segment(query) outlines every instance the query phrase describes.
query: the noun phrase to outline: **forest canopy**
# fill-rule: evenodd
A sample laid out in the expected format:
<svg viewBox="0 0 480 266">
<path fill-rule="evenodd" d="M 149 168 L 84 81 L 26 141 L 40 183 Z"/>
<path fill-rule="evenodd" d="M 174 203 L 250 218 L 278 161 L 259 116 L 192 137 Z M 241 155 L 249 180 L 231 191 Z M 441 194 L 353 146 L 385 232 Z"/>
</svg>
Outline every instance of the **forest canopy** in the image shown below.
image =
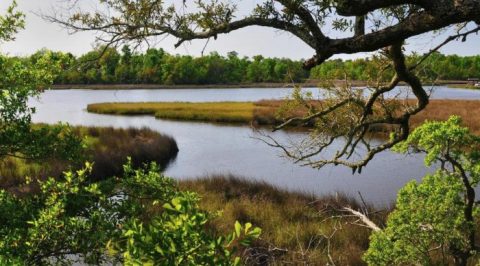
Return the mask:
<svg viewBox="0 0 480 266">
<path fill-rule="evenodd" d="M 252 83 L 299 83 L 309 80 L 317 80 L 346 79 L 364 81 L 373 81 L 379 78 L 384 79 L 391 79 L 394 71 L 386 71 L 379 77 L 379 62 L 375 56 L 351 60 L 333 59 L 326 62 L 309 70 L 304 70 L 302 60 L 293 60 L 286 58 L 268 58 L 258 55 L 252 58 L 239 56 L 237 52 L 233 51 L 224 56 L 214 52 L 201 57 L 195 57 L 188 55 L 173 55 L 168 53 L 161 48 L 157 49 L 151 48 L 144 52 L 134 52 L 129 46 L 125 46 L 120 50 L 101 47 L 79 56 L 75 56 L 70 53 L 54 52 L 42 50 L 28 57 L 19 59 L 35 62 L 44 55 L 48 53 L 52 64 L 60 64 L 62 69 L 53 83 L 58 84 L 146 84 L 179 85 L 231 84 Z M 468 56 L 446 55 L 436 52 L 425 61 L 419 74 L 422 79 L 429 82 L 437 80 L 463 80 L 480 77 L 480 56 Z M 407 57 L 412 62 L 419 60 L 419 55 L 413 54 Z"/>
</svg>

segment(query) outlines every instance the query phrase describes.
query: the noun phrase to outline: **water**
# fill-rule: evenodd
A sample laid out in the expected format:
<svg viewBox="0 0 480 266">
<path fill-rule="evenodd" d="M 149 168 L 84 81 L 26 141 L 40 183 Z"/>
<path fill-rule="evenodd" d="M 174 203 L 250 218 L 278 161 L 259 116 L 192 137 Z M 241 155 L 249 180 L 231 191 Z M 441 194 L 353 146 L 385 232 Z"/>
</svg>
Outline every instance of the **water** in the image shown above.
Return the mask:
<svg viewBox="0 0 480 266">
<path fill-rule="evenodd" d="M 319 170 L 299 166 L 284 158 L 280 157 L 281 153 L 254 138 L 256 134 L 248 127 L 244 126 L 217 125 L 205 123 L 185 122 L 158 120 L 149 116 L 128 117 L 93 114 L 86 112 L 86 106 L 91 103 L 106 102 L 182 101 L 196 102 L 211 101 L 256 101 L 262 99 L 283 99 L 291 93 L 291 89 L 282 88 L 270 89 L 227 89 L 135 90 L 65 90 L 47 91 L 37 100 L 32 100 L 30 104 L 38 109 L 33 118 L 34 122 L 52 123 L 66 122 L 72 125 L 128 127 L 147 127 L 174 137 L 177 142 L 180 151 L 176 160 L 166 170 L 166 175 L 179 179 L 185 179 L 220 174 L 229 174 L 257 180 L 262 180 L 282 188 L 323 195 L 339 192 L 354 196 L 360 192 L 367 201 L 379 205 L 388 204 L 395 199 L 398 189 L 411 179 L 418 179 L 427 173 L 421 156 L 408 156 L 386 152 L 378 155 L 361 174 L 352 175 L 350 168 L 330 166 Z M 453 89 L 442 87 L 436 87 L 432 98 L 480 99 L 480 91 Z M 292 133 L 278 132 L 271 135 L 281 141 L 304 137 L 303 133 Z M 316 89 L 309 89 L 317 98 L 322 94 Z"/>
</svg>

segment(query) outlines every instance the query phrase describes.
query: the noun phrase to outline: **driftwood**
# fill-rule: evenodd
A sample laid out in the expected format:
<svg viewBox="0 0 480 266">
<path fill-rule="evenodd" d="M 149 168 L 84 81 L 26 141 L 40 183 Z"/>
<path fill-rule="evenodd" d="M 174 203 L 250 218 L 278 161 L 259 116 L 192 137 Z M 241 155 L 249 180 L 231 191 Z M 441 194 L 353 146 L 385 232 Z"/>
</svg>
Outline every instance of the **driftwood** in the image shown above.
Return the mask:
<svg viewBox="0 0 480 266">
<path fill-rule="evenodd" d="M 374 231 L 381 231 L 381 228 L 378 226 L 364 214 L 349 207 L 344 207 L 343 209 L 346 211 L 359 218 L 362 223 L 366 226 Z"/>
</svg>

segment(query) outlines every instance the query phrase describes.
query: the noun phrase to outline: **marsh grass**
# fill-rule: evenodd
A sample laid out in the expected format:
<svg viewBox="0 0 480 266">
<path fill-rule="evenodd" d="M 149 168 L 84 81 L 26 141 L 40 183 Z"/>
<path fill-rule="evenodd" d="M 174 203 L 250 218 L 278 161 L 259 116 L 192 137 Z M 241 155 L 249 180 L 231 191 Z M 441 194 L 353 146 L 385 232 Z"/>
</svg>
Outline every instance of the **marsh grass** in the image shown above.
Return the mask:
<svg viewBox="0 0 480 266">
<path fill-rule="evenodd" d="M 452 115 L 457 115 L 461 117 L 463 121 L 463 125 L 469 128 L 473 134 L 480 135 L 480 101 L 476 100 L 431 100 L 430 104 L 426 108 L 426 109 L 411 118 L 411 124 L 413 127 L 417 127 L 427 120 L 434 121 L 443 121 L 447 120 Z"/>
<path fill-rule="evenodd" d="M 164 102 L 152 103 L 108 103 L 92 104 L 88 106 L 88 111 L 96 113 L 126 115 L 153 115 L 158 118 L 167 119 L 193 121 L 237 123 L 257 125 L 272 125 L 280 123 L 282 120 L 278 115 L 278 111 L 284 103 L 284 101 L 278 100 L 263 100 L 256 102 L 240 102 L 194 103 L 177 102 L 169 103 Z M 426 120 L 446 120 L 452 115 L 458 115 L 462 117 L 465 125 L 469 127 L 474 134 L 480 134 L 480 101 L 472 100 L 431 100 L 426 109 L 411 118 L 411 125 L 414 129 Z M 305 111 L 300 110 L 291 115 L 299 116 L 305 115 Z M 414 101 L 408 101 L 408 104 L 414 104 Z M 385 131 L 382 127 L 377 131 Z"/>
<path fill-rule="evenodd" d="M 480 88 L 470 84 L 451 84 L 447 85 L 448 88 L 459 89 L 464 89 L 479 90 Z"/>
<path fill-rule="evenodd" d="M 262 265 L 323 265 L 332 264 L 331 258 L 336 265 L 364 265 L 360 257 L 368 247 L 370 231 L 363 227 L 351 224 L 356 220 L 347 216 L 340 210 L 345 206 L 350 206 L 357 209 L 361 208 L 360 204 L 353 199 L 344 195 L 328 196 L 318 198 L 312 195 L 284 191 L 262 182 L 250 181 L 230 176 L 214 176 L 207 178 L 180 182 L 181 189 L 198 192 L 201 196 L 201 207 L 211 212 L 222 210 L 222 214 L 209 225 L 212 229 L 221 233 L 228 233 L 234 221 L 249 222 L 262 228 L 262 238 L 250 249 L 244 251 L 244 258 L 249 264 Z M 382 224 L 385 218 L 385 213 L 373 217 L 378 223 Z"/>
<path fill-rule="evenodd" d="M 248 102 L 230 102 L 200 103 L 176 102 L 171 103 L 165 102 L 160 103 L 112 103 L 92 104 L 87 107 L 88 111 L 97 113 L 108 114 L 135 115 L 153 115 L 158 118 L 178 120 L 199 121 L 237 123 L 248 123 L 252 120 L 255 104 Z"/>
<path fill-rule="evenodd" d="M 169 162 L 175 158 L 178 152 L 178 148 L 174 139 L 146 128 L 140 129 L 131 128 L 127 129 L 101 128 L 87 128 L 87 138 L 94 138 L 89 141 L 95 143 L 89 146 L 88 151 L 89 157 L 88 159 L 94 162 L 94 166 L 92 170 L 91 177 L 95 180 L 115 176 L 122 174 L 124 164 L 126 163 L 127 157 L 131 157 L 133 167 L 139 167 L 146 163 L 155 162 L 159 165 L 161 169 L 165 168 Z"/>
<path fill-rule="evenodd" d="M 0 187 L 5 188 L 19 192 L 28 192 L 33 188 L 20 186 L 24 181 L 26 176 L 43 179 L 47 177 L 56 177 L 61 175 L 63 171 L 78 168 L 86 161 L 94 162 L 91 177 L 94 181 L 122 174 L 123 169 L 122 167 L 127 160 L 127 157 L 131 157 L 134 166 L 138 167 L 145 163 L 156 162 L 161 168 L 165 168 L 169 162 L 175 158 L 178 152 L 178 148 L 174 139 L 170 137 L 148 129 L 124 129 L 81 127 L 75 127 L 74 132 L 85 139 L 86 147 L 84 156 L 75 162 L 71 162 L 59 160 L 39 161 L 26 160 L 15 158 L 6 158 L 0 161 Z"/>
</svg>

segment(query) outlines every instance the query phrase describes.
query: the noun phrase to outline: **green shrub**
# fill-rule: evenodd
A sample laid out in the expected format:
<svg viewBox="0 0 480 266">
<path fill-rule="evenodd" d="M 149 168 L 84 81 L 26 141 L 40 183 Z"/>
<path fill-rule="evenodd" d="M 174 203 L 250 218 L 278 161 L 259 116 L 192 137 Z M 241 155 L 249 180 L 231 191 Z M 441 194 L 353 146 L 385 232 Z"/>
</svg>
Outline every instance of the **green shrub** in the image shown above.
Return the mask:
<svg viewBox="0 0 480 266">
<path fill-rule="evenodd" d="M 364 258 L 370 265 L 397 265 L 414 264 L 431 265 L 446 264 L 466 265 L 474 259 L 478 259 L 476 244 L 477 225 L 479 216 L 478 202 L 475 202 L 475 188 L 480 180 L 480 158 L 479 154 L 480 138 L 471 134 L 467 128 L 461 126 L 461 119 L 453 115 L 447 122 L 428 122 L 416 129 L 406 141 L 396 146 L 394 150 L 405 152 L 413 151 L 426 153 L 425 162 L 427 166 L 437 163 L 441 168 L 432 175 L 427 175 L 419 185 L 414 181 L 407 184 L 399 193 L 395 210 L 389 215 L 386 229 L 373 233 L 370 246 Z"/>
<path fill-rule="evenodd" d="M 173 180 L 162 175 L 155 162 L 141 169 L 133 169 L 130 161 L 124 167 L 124 174 L 122 178 L 105 180 L 100 182 L 92 182 L 87 178 L 91 168 L 90 164 L 76 173 L 68 172 L 60 180 L 52 178 L 45 181 L 34 181 L 39 183 L 40 191 L 20 198 L 2 189 L 0 193 L 0 263 L 5 264 L 15 263 L 32 265 L 57 264 L 69 264 L 77 261 L 96 264 L 115 261 L 122 261 L 129 265 L 136 265 L 145 263 L 166 265 L 175 264 L 208 265 L 212 263 L 224 265 L 236 264 L 239 260 L 235 256 L 236 248 L 240 245 L 247 245 L 260 234 L 260 229 L 252 228 L 249 223 L 243 227 L 239 223 L 235 224 L 235 232 L 226 237 L 216 235 L 208 231 L 206 226 L 212 215 L 199 209 L 198 204 L 199 198 L 195 193 L 180 191 Z"/>
</svg>

